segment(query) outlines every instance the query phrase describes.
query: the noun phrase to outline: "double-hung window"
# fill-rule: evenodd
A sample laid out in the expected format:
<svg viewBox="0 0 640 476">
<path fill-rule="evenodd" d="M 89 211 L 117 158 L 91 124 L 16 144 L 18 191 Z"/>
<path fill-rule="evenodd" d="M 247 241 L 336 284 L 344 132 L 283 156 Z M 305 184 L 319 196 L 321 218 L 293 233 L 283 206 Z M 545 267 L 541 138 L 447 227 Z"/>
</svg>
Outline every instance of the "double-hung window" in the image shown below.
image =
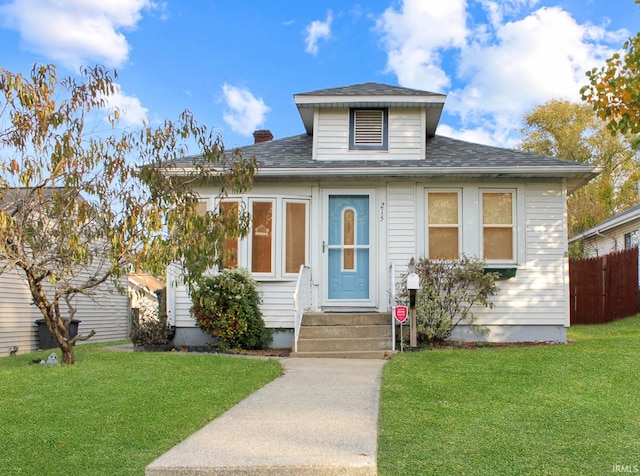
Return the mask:
<svg viewBox="0 0 640 476">
<path fill-rule="evenodd" d="M 427 225 L 428 255 L 429 259 L 436 259 L 449 260 L 458 259 L 459 255 L 460 237 L 460 195 L 459 191 L 427 191 Z"/>
<path fill-rule="evenodd" d="M 481 192 L 482 200 L 482 232 L 483 258 L 488 261 L 502 261 L 511 262 L 515 260 L 515 191 L 511 190 L 485 190 Z"/>
<path fill-rule="evenodd" d="M 387 150 L 388 134 L 388 111 L 386 108 L 376 109 L 358 109 L 354 108 L 350 110 L 350 124 L 349 147 L 352 150 Z"/>
</svg>

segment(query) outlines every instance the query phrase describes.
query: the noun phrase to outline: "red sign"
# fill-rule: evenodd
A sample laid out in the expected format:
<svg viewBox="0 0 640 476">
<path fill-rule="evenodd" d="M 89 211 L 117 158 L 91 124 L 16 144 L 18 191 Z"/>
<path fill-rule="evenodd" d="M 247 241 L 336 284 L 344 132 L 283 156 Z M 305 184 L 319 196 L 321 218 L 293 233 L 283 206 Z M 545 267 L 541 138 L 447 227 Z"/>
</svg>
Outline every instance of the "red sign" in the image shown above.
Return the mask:
<svg viewBox="0 0 640 476">
<path fill-rule="evenodd" d="M 400 323 L 404 323 L 408 316 L 408 307 L 406 306 L 396 306 L 394 307 L 393 308 L 393 312 L 395 319 Z"/>
</svg>

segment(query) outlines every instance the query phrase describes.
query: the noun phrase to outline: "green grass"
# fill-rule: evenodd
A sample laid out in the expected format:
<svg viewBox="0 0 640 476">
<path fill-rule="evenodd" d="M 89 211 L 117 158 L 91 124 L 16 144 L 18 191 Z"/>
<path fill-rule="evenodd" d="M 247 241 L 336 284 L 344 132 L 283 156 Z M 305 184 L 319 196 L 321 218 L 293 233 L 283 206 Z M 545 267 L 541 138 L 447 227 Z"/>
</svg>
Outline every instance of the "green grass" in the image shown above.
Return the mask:
<svg viewBox="0 0 640 476">
<path fill-rule="evenodd" d="M 488 348 L 473 350 L 436 350 L 405 354 L 394 357 L 384 368 L 381 398 L 378 467 L 380 475 L 464 474 L 469 475 L 571 475 L 612 474 L 616 465 L 635 471 L 640 470 L 640 315 L 607 325 L 574 327 L 569 331 L 573 344 L 540 347 Z"/>
<path fill-rule="evenodd" d="M 142 475 L 147 464 L 281 373 L 281 366 L 277 361 L 241 358 L 208 354 L 152 353 L 131 353 L 102 350 L 103 343 L 76 347 L 76 364 L 72 366 L 27 365 L 30 360 L 47 357 L 51 351 L 0 358 L 0 474 L 15 475 Z"/>
</svg>

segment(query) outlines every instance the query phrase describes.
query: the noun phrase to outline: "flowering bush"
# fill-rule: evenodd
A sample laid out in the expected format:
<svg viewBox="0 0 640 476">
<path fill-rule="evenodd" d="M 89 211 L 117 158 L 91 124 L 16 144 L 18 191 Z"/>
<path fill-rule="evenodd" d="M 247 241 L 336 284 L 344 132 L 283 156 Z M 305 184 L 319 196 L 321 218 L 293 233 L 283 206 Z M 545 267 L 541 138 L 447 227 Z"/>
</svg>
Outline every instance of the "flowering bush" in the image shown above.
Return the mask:
<svg viewBox="0 0 640 476">
<path fill-rule="evenodd" d="M 256 283 L 245 270 L 236 269 L 224 270 L 216 276 L 205 278 L 196 291 L 192 292 L 193 305 L 190 312 L 195 315 L 198 325 L 205 333 L 218 339 L 218 346 L 223 349 L 260 349 L 266 347 L 271 339 L 271 331 L 266 328 L 259 306 L 261 302 Z"/>
</svg>

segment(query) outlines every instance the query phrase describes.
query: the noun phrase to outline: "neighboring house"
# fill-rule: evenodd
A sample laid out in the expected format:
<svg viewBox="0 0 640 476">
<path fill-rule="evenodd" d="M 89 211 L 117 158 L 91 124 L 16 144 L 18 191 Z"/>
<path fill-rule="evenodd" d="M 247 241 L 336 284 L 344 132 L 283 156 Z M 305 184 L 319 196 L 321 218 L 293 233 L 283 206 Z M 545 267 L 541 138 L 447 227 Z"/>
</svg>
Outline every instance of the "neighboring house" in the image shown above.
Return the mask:
<svg viewBox="0 0 640 476">
<path fill-rule="evenodd" d="M 159 305 L 158 292 L 164 288 L 164 282 L 149 274 L 140 272 L 128 274 L 128 289 L 131 309 L 138 309 L 138 313 L 139 319 L 158 318 Z"/>
<path fill-rule="evenodd" d="M 9 355 L 11 348 L 18 347 L 21 354 L 39 349 L 38 328 L 34 321 L 44 318 L 40 312 L 33 303 L 28 286 L 23 277 L 16 272 L 11 271 L 0 274 L 0 287 L 2 291 L 0 295 L 0 356 Z M 108 284 L 104 284 L 95 300 L 84 296 L 78 296 L 73 300 L 77 305 L 77 312 L 74 319 L 79 320 L 79 334 L 86 334 L 92 329 L 96 329 L 96 335 L 90 339 L 78 344 L 128 339 L 128 330 L 129 300 L 127 296 L 120 293 L 114 289 Z"/>
<path fill-rule="evenodd" d="M 262 309 L 268 328 L 293 329 L 297 321 L 292 303 L 301 265 L 307 265 L 312 298 L 308 310 L 348 321 L 355 312 L 388 313 L 392 305 L 392 287 L 412 257 L 455 258 L 461 254 L 483 257 L 491 268 L 500 268 L 508 278 L 500 281 L 494 309 L 478 309 L 476 315 L 491 331 L 488 341 L 565 341 L 569 318 L 566 197 L 598 174 L 597 167 L 539 155 L 476 144 L 435 135 L 446 95 L 375 83 L 369 83 L 293 95 L 305 130 L 304 134 L 277 140 L 264 131 L 256 131 L 256 143 L 242 148 L 244 156 L 255 156 L 260 163 L 252 190 L 240 196 L 230 196 L 218 203 L 215 185 L 198 189 L 208 209 L 233 213 L 241 203 L 253 214 L 253 229 L 245 239 L 225 241 L 225 246 L 234 250 L 238 266 L 248 269 L 259 284 L 263 299 Z M 191 302 L 175 271 L 169 273 L 167 309 L 170 321 L 177 327 L 176 345 L 195 344 L 203 337 L 189 311 Z M 192 158 L 184 158 L 171 173 L 178 175 L 188 173 Z M 455 338 L 478 339 L 464 327 Z"/>
<path fill-rule="evenodd" d="M 640 204 L 631 207 L 624 211 L 569 239 L 569 243 L 579 243 L 586 256 L 590 257 L 601 256 L 613 252 L 618 251 L 640 245 Z"/>
<path fill-rule="evenodd" d="M 36 321 L 44 318 L 34 303 L 23 273 L 3 268 L 3 263 L 0 259 L 0 297 L 0 356 L 9 355 L 12 349 L 17 347 L 20 354 L 37 350 L 40 346 Z M 97 334 L 86 342 L 104 342 L 128 338 L 129 308 L 129 299 L 127 295 L 118 292 L 110 282 L 106 282 L 96 289 L 95 294 L 91 297 L 77 295 L 72 302 L 76 305 L 77 309 L 74 319 L 80 321 L 77 331 L 81 334 L 88 334 L 92 328 Z M 21 189 L 11 189 L 14 195 L 22 193 Z M 124 277 L 119 284 L 123 287 L 127 285 Z M 11 195 L 7 195 L 6 202 L 10 203 Z M 60 303 L 65 311 L 66 304 Z"/>
</svg>

